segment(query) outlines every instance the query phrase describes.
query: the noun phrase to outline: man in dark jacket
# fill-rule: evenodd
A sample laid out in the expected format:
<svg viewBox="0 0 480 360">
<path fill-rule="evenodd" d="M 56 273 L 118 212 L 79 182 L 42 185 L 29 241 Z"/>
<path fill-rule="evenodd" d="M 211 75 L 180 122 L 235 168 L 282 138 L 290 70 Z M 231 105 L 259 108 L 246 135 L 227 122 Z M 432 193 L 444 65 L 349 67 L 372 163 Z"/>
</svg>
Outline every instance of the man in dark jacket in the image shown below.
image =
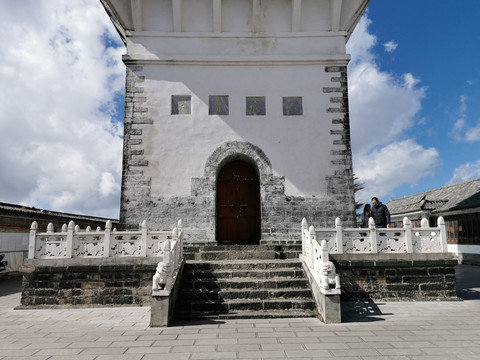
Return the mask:
<svg viewBox="0 0 480 360">
<path fill-rule="evenodd" d="M 374 219 L 376 228 L 385 228 L 385 227 L 389 228 L 390 226 L 390 214 L 388 209 L 385 205 L 380 202 L 379 201 L 377 197 L 372 197 L 371 201 L 373 206 L 372 207 L 370 211 L 371 216 Z"/>
</svg>

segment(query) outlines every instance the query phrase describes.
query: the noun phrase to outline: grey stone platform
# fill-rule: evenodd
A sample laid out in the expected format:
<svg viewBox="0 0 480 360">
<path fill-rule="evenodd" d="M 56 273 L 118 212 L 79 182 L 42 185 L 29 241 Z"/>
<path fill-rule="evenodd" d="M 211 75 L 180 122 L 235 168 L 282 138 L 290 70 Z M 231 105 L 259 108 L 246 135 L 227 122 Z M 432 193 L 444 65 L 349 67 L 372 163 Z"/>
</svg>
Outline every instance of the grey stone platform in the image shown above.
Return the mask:
<svg viewBox="0 0 480 360">
<path fill-rule="evenodd" d="M 20 304 L 20 280 L 0 280 L 0 359 L 34 359 L 48 360 L 63 359 L 80 360 L 133 359 L 137 360 L 164 359 L 315 359 L 376 360 L 384 359 L 405 360 L 480 360 L 480 267 L 461 265 L 457 267 L 458 293 L 464 301 L 418 302 L 342 302 L 343 323 L 327 325 L 314 318 L 233 320 L 179 322 L 168 328 L 149 328 L 150 308 L 135 306 L 70 309 L 13 310 Z"/>
</svg>

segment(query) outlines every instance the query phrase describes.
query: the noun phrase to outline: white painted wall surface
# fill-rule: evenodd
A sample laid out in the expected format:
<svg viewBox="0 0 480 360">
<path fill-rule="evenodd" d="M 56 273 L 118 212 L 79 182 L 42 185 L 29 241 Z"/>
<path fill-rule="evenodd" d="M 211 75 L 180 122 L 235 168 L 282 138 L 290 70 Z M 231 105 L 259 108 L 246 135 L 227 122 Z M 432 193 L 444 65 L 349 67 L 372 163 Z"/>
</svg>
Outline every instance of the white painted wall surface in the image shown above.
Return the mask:
<svg viewBox="0 0 480 360">
<path fill-rule="evenodd" d="M 479 254 L 480 256 L 480 246 L 478 245 L 464 245 L 452 244 L 448 244 L 447 246 L 449 252 L 457 255 L 462 254 Z"/>
<path fill-rule="evenodd" d="M 274 37 L 260 34 L 249 36 L 242 34 L 219 34 L 215 36 L 211 34 L 185 33 L 180 34 L 143 32 L 127 39 L 127 52 L 130 57 L 137 60 L 173 60 L 180 61 L 184 60 L 207 61 L 221 60 L 226 61 L 260 61 L 307 61 L 334 60 L 347 61 L 351 58 L 345 53 L 345 32 L 327 33 L 305 33 L 293 35 L 288 33 L 278 34 Z"/>
<path fill-rule="evenodd" d="M 246 33 L 254 31 L 263 32 L 286 32 L 291 31 L 293 5 L 291 0 L 262 0 L 260 6 L 254 5 L 258 0 L 221 0 L 222 32 L 242 32 Z M 213 0 L 181 0 L 182 31 L 189 32 L 211 32 L 213 27 Z M 150 31 L 173 31 L 172 12 L 172 0 L 142 0 L 142 7 L 143 29 Z M 302 24 L 301 31 L 327 31 L 330 27 L 330 0 L 302 0 Z M 257 27 L 254 23 L 254 17 L 258 20 Z M 348 10 L 348 0 L 344 6 Z"/>
<path fill-rule="evenodd" d="M 183 196 L 191 194 L 191 177 L 201 177 L 208 157 L 224 142 L 237 140 L 250 142 L 263 150 L 271 162 L 275 176 L 285 176 L 285 195 L 308 196 L 325 196 L 326 176 L 334 174 L 329 160 L 331 150 L 345 150 L 343 145 L 334 145 L 330 130 L 341 130 L 343 125 L 332 125 L 332 119 L 338 118 L 338 114 L 327 112 L 327 108 L 339 106 L 329 102 L 332 96 L 342 96 L 341 92 L 335 95 L 323 93 L 323 88 L 332 84 L 331 78 L 341 74 L 325 73 L 325 65 L 347 65 L 349 58 L 345 51 L 346 31 L 330 32 L 330 1 L 303 0 L 301 29 L 308 32 L 291 32 L 293 5 L 292 0 L 224 0 L 220 1 L 222 30 L 235 32 L 213 33 L 213 16 L 215 3 L 211 0 L 181 0 L 181 32 L 158 32 L 173 30 L 172 2 L 145 0 L 143 4 L 143 30 L 130 33 L 127 42 L 127 55 L 143 66 L 145 105 L 154 124 L 144 126 L 145 131 L 151 132 L 137 148 L 145 150 L 142 158 L 150 165 L 142 171 L 152 179 L 151 196 Z M 229 116 L 208 115 L 209 95 L 229 95 Z M 192 115 L 171 115 L 171 95 L 192 95 Z M 266 96 L 266 116 L 246 116 L 246 96 Z M 282 100 L 286 96 L 301 96 L 303 104 L 303 116 L 284 116 Z"/>
<path fill-rule="evenodd" d="M 4 254 L 5 256 L 3 260 L 8 262 L 8 264 L 5 271 L 18 271 L 23 264 L 23 260 L 28 253 L 28 249 L 29 233 L 16 233 L 0 232 L 0 254 Z"/>
<path fill-rule="evenodd" d="M 190 195 L 191 177 L 202 177 L 206 160 L 220 144 L 226 141 L 238 140 L 249 141 L 263 150 L 272 163 L 275 174 L 286 177 L 286 195 L 324 195 L 324 177 L 332 173 L 329 159 L 330 149 L 335 148 L 341 150 L 343 146 L 334 146 L 330 129 L 341 129 L 341 125 L 332 125 L 332 119 L 339 115 L 327 113 L 326 108 L 333 106 L 323 92 L 323 86 L 334 75 L 325 72 L 323 66 L 187 66 L 152 65 L 143 67 L 146 79 L 143 84 L 150 116 L 154 121 L 154 126 L 148 125 L 148 131 L 153 131 L 141 146 L 144 150 L 144 158 L 150 163 L 144 174 L 152 178 L 152 196 Z M 171 95 L 192 95 L 192 115 L 171 115 Z M 210 95 L 229 95 L 229 116 L 209 115 L 208 103 Z M 246 96 L 266 96 L 266 116 L 246 116 Z M 302 96 L 303 116 L 283 116 L 282 96 Z"/>
</svg>

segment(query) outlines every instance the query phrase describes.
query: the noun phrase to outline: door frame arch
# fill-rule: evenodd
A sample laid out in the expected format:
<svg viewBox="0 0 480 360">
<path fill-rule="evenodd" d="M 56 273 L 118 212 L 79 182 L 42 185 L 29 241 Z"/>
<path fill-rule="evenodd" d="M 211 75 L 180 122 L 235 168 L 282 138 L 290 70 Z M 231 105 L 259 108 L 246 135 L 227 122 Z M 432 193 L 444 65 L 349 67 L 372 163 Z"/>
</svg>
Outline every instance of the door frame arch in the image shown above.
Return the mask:
<svg viewBox="0 0 480 360">
<path fill-rule="evenodd" d="M 206 214 L 211 225 L 206 231 L 207 237 L 214 241 L 216 233 L 216 181 L 219 171 L 223 165 L 230 161 L 237 159 L 245 161 L 254 166 L 258 171 L 260 186 L 260 215 L 261 237 L 263 237 L 263 233 L 268 230 L 264 228 L 264 219 L 265 199 L 280 197 L 284 197 L 285 178 L 282 176 L 275 176 L 273 173 L 271 162 L 264 152 L 257 146 L 245 141 L 227 141 L 218 146 L 207 159 L 205 163 L 203 176 L 197 177 L 193 177 L 191 181 L 191 196 L 195 198 L 203 198 Z"/>
</svg>

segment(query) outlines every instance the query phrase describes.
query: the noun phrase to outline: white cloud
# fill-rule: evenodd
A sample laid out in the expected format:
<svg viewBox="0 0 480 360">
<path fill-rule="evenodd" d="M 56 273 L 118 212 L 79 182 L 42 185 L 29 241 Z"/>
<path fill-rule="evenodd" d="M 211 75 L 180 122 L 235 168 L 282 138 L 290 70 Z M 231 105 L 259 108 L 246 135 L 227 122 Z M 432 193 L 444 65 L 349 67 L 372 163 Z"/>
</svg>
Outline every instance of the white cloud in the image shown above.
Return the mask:
<svg viewBox="0 0 480 360">
<path fill-rule="evenodd" d="M 120 192 L 123 125 L 114 119 L 115 112 L 114 95 L 123 93 L 124 79 L 124 67 L 120 60 L 125 50 L 99 1 L 91 0 L 38 0 L 0 1 L 0 30 L 2 37 L 0 72 L 0 157 L 0 201 L 16 203 L 62 211 L 112 217 L 118 217 Z M 116 46 L 105 46 L 107 40 Z"/>
<path fill-rule="evenodd" d="M 455 122 L 450 134 L 454 140 L 458 141 L 462 141 L 463 137 L 463 130 L 465 127 L 465 120 L 461 118 Z"/>
<path fill-rule="evenodd" d="M 120 190 L 120 186 L 116 181 L 114 175 L 110 173 L 105 172 L 101 174 L 101 178 L 99 186 L 99 191 L 102 198 L 107 197 L 110 195 L 114 194 L 118 194 Z"/>
<path fill-rule="evenodd" d="M 467 163 L 461 165 L 454 170 L 454 174 L 452 178 L 448 184 L 452 184 L 459 183 L 475 179 L 480 178 L 480 159 L 474 163 L 467 162 Z"/>
<path fill-rule="evenodd" d="M 460 101 L 459 112 L 462 117 L 455 122 L 450 132 L 450 136 L 457 142 L 475 142 L 480 141 L 480 121 L 474 126 L 469 126 L 466 119 L 466 113 L 468 109 L 467 103 L 468 97 L 465 95 L 460 95 Z"/>
<path fill-rule="evenodd" d="M 421 101 L 425 96 L 426 88 L 418 86 L 420 81 L 409 73 L 398 76 L 381 70 L 377 64 L 373 48 L 376 42 L 375 37 L 368 32 L 369 19 L 366 14 L 360 21 L 347 46 L 347 51 L 353 56 L 349 68 L 349 92 L 351 133 L 355 175 L 364 183 L 365 189 L 357 193 L 357 201 L 362 202 L 370 201 L 371 196 L 387 197 L 396 188 L 406 184 L 413 185 L 423 177 L 432 174 L 439 163 L 439 154 L 435 148 L 425 148 L 417 143 L 414 138 L 409 137 L 409 132 L 417 122 L 416 117 L 421 108 Z"/>
<path fill-rule="evenodd" d="M 405 184 L 413 185 L 420 180 L 423 176 L 433 175 L 435 169 L 439 163 L 439 152 L 434 148 L 430 148 L 426 149 L 411 139 L 395 142 L 371 151 L 368 155 L 358 157 L 354 171 L 364 184 L 364 189 L 357 194 L 357 201 L 362 202 L 368 202 L 372 196 L 383 197 L 387 197 L 395 189 Z"/>
<path fill-rule="evenodd" d="M 358 64 L 363 63 L 373 63 L 375 57 L 371 50 L 375 46 L 377 42 L 376 37 L 368 32 L 368 27 L 371 23 L 371 21 L 365 14 L 358 23 L 347 44 L 347 52 L 352 55 L 351 61 L 349 66 L 350 68 L 354 67 Z"/>
<path fill-rule="evenodd" d="M 464 114 L 467 110 L 467 106 L 466 102 L 468 99 L 469 98 L 465 95 L 461 95 L 460 98 L 460 108 L 459 110 L 461 114 Z"/>
<path fill-rule="evenodd" d="M 410 73 L 407 73 L 403 75 L 403 78 L 404 86 L 407 90 L 415 92 L 414 86 L 415 87 L 419 82 L 420 81 L 416 78 Z M 424 89 L 420 89 L 419 96 L 420 94 L 419 99 L 423 98 L 423 95 Z"/>
<path fill-rule="evenodd" d="M 385 51 L 390 53 L 394 51 L 395 51 L 398 46 L 398 42 L 397 44 L 396 42 L 392 40 L 388 42 L 384 44 L 383 44 Z"/>
<path fill-rule="evenodd" d="M 465 140 L 468 142 L 473 142 L 480 141 L 480 124 L 479 122 L 476 126 L 471 128 L 466 132 L 465 136 Z"/>
</svg>

